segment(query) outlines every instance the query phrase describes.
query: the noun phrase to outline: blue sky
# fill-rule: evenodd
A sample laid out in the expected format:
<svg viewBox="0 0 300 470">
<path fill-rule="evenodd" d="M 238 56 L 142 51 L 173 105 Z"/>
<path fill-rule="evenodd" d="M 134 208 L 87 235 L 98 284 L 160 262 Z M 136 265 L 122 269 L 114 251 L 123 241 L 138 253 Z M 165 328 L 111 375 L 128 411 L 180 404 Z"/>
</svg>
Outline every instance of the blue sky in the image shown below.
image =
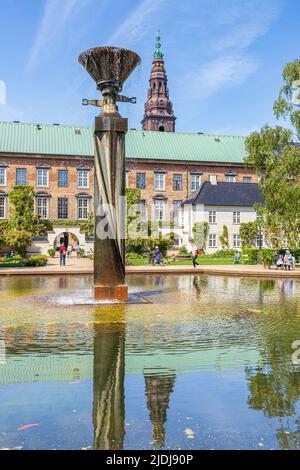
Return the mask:
<svg viewBox="0 0 300 470">
<path fill-rule="evenodd" d="M 159 26 L 169 81 L 170 94 L 177 119 L 177 131 L 246 135 L 266 123 L 275 124 L 271 107 L 281 85 L 281 72 L 284 64 L 300 56 L 300 0 L 119 0 L 115 2 L 108 0 L 0 0 L 0 80 L 6 84 L 6 105 L 0 104 L 0 120 L 20 120 L 26 122 L 92 125 L 96 108 L 81 106 L 81 99 L 99 97 L 94 84 L 82 67 L 77 62 L 77 56 L 81 51 L 97 45 L 116 45 L 133 49 L 141 55 L 142 63 L 125 84 L 123 92 L 129 96 L 137 96 L 138 105 L 120 104 L 121 113 L 129 118 L 129 127 L 139 128 L 146 96 L 156 31 Z"/>
</svg>

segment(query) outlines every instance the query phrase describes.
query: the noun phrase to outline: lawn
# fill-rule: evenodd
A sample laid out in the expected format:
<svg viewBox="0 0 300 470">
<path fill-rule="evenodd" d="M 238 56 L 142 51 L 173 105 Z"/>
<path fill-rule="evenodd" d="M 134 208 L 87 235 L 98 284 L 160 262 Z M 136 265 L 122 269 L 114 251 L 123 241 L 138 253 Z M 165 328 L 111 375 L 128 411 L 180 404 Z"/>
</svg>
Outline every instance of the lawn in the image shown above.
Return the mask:
<svg viewBox="0 0 300 470">
<path fill-rule="evenodd" d="M 200 265 L 229 265 L 233 264 L 233 260 L 232 257 L 216 258 L 215 258 L 203 255 L 205 256 L 198 256 L 197 260 Z M 136 259 L 132 259 L 130 265 L 135 266 L 149 266 L 148 258 L 134 258 Z M 192 265 L 192 263 L 191 259 L 188 259 L 184 260 L 179 260 L 167 263 L 165 263 L 165 265 L 174 266 L 178 265 L 179 266 L 187 266 Z"/>
</svg>

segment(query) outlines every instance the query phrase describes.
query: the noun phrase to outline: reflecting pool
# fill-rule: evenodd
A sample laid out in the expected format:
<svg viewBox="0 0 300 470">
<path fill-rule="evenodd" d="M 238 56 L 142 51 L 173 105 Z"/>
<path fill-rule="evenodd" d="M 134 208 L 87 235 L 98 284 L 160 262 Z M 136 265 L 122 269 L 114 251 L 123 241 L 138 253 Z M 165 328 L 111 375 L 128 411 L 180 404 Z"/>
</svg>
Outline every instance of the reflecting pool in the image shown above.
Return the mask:
<svg viewBox="0 0 300 470">
<path fill-rule="evenodd" d="M 143 296 L 145 303 L 122 305 L 75 305 L 67 300 L 91 296 L 92 277 L 88 276 L 34 277 L 1 277 L 0 285 L 0 448 L 41 449 L 300 449 L 300 366 L 295 361 L 294 341 L 300 340 L 300 282 L 292 280 L 259 280 L 248 278 L 173 274 L 169 275 L 128 275 L 130 290 Z"/>
</svg>

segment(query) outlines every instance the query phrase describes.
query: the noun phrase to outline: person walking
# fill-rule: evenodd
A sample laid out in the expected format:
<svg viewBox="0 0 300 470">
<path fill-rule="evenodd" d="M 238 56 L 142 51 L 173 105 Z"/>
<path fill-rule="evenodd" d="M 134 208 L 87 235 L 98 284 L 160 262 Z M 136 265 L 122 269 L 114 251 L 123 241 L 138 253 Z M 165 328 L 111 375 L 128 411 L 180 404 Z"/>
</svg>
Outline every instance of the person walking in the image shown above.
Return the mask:
<svg viewBox="0 0 300 470">
<path fill-rule="evenodd" d="M 60 266 L 65 266 L 66 264 L 66 256 L 67 250 L 64 244 L 62 244 L 59 251 L 60 253 Z"/>
<path fill-rule="evenodd" d="M 155 249 L 155 257 L 153 263 L 154 264 L 160 264 L 161 266 L 163 265 L 162 260 L 162 254 L 158 246 L 156 246 Z"/>
<path fill-rule="evenodd" d="M 199 263 L 196 261 L 198 256 L 200 253 L 200 251 L 198 247 L 194 244 L 192 246 L 192 259 L 193 267 L 196 268 L 196 266 L 199 266 Z"/>
<path fill-rule="evenodd" d="M 67 253 L 68 259 L 70 257 L 73 250 L 73 249 L 72 245 L 69 244 L 67 248 Z"/>
</svg>

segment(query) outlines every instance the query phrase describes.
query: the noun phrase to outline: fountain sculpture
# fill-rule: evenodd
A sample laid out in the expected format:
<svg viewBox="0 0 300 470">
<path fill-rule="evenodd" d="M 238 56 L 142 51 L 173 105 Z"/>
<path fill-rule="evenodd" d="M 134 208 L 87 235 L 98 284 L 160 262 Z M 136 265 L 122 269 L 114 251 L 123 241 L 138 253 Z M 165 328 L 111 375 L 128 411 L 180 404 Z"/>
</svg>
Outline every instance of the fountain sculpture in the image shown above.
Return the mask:
<svg viewBox="0 0 300 470">
<path fill-rule="evenodd" d="M 128 98 L 119 94 L 125 81 L 140 62 L 140 58 L 135 52 L 121 48 L 105 46 L 90 49 L 80 54 L 78 59 L 97 84 L 97 88 L 103 96 L 103 100 L 83 100 L 83 105 L 92 105 L 100 107 L 101 111 L 100 116 L 95 118 L 95 131 L 94 135 L 95 151 L 95 167 L 94 214 L 95 227 L 94 246 L 94 295 L 96 300 L 128 300 L 128 288 L 125 282 L 125 209 L 124 204 L 125 188 L 125 134 L 128 128 L 128 122 L 126 118 L 122 118 L 118 112 L 117 101 L 135 103 L 136 98 Z"/>
</svg>

